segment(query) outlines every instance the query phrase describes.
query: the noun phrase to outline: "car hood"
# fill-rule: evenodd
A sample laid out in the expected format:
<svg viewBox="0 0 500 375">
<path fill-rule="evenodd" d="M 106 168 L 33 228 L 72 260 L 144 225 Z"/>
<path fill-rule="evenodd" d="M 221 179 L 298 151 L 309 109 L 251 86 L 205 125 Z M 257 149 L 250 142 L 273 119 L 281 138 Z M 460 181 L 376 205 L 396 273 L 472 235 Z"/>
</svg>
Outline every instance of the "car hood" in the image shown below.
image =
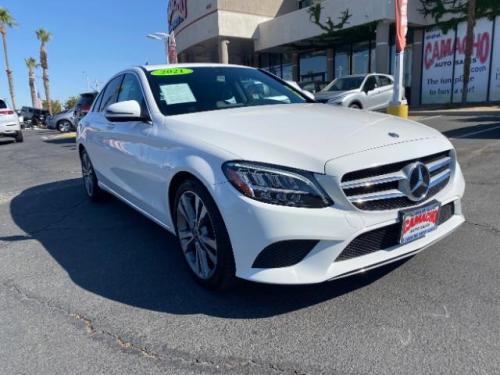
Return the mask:
<svg viewBox="0 0 500 375">
<path fill-rule="evenodd" d="M 339 91 L 325 92 L 320 92 L 316 94 L 315 95 L 316 100 L 334 100 L 345 96 L 353 93 L 357 93 L 360 91 L 356 89 L 356 90 Z"/>
<path fill-rule="evenodd" d="M 400 143 L 441 136 L 436 130 L 415 122 L 404 120 L 383 114 L 324 105 L 325 104 L 308 104 L 276 105 L 230 109 L 168 117 L 166 122 L 174 133 L 174 137 L 193 138 L 228 152 L 238 159 L 286 166 L 324 174 L 326 163 L 330 160 L 346 155 Z"/>
</svg>

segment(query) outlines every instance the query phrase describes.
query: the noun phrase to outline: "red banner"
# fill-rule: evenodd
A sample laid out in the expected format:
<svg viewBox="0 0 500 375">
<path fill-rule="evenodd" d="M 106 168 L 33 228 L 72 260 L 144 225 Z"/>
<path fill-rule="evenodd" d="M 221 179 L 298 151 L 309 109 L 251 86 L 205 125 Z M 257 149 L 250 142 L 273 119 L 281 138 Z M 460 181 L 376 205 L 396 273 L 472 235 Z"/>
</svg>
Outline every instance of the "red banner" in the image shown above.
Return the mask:
<svg viewBox="0 0 500 375">
<path fill-rule="evenodd" d="M 408 29 L 408 19 L 407 14 L 408 0 L 395 0 L 396 12 L 396 52 L 398 53 L 403 52 L 406 47 L 406 37 Z"/>
</svg>

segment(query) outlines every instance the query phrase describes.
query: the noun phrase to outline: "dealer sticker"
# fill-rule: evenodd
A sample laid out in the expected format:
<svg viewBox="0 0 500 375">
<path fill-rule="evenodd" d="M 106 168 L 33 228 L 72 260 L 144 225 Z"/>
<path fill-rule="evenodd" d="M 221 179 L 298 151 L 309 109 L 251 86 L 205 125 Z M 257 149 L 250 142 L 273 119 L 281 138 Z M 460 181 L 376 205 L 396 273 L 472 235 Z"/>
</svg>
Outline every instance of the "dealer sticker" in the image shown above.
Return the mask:
<svg viewBox="0 0 500 375">
<path fill-rule="evenodd" d="M 435 203 L 433 204 L 402 213 L 402 227 L 400 241 L 401 244 L 405 244 L 414 241 L 423 237 L 428 233 L 437 229 L 437 225 L 440 207 L 439 203 Z"/>
<path fill-rule="evenodd" d="M 183 75 L 192 74 L 193 70 L 192 69 L 182 68 L 168 68 L 164 69 L 161 69 L 155 70 L 151 72 L 151 75 L 156 76 L 172 76 Z"/>
</svg>

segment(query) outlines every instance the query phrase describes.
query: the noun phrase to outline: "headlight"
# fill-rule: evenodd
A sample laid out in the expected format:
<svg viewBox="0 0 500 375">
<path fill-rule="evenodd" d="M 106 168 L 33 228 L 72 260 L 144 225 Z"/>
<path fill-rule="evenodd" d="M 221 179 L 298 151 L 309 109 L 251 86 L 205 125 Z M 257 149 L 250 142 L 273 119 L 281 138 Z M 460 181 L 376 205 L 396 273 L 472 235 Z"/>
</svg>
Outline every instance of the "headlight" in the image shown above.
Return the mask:
<svg viewBox="0 0 500 375">
<path fill-rule="evenodd" d="M 335 104 L 340 105 L 344 101 L 345 97 L 339 97 L 332 99 L 328 102 L 331 104 Z"/>
<path fill-rule="evenodd" d="M 266 203 L 295 207 L 316 208 L 320 208 L 330 206 L 333 202 L 315 180 L 313 173 L 280 167 L 271 166 L 263 164 L 244 162 L 227 162 L 222 167 L 224 174 L 235 188 L 247 197 Z"/>
</svg>

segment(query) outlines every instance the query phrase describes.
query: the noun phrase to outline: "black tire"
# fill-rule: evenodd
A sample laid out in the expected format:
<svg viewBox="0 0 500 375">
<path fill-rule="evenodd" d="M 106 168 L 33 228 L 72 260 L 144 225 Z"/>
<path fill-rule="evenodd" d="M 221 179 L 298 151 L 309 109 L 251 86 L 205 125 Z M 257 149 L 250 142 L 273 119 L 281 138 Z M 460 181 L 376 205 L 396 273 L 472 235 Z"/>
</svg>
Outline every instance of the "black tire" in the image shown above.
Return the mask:
<svg viewBox="0 0 500 375">
<path fill-rule="evenodd" d="M 210 194 L 200 182 L 194 179 L 190 179 L 182 183 L 176 191 L 172 212 L 176 233 L 180 248 L 183 253 L 186 264 L 196 282 L 209 289 L 222 291 L 233 288 L 237 283 L 237 279 L 235 275 L 235 265 L 232 247 L 226 227 L 222 217 L 213 199 Z M 207 211 L 205 218 L 210 221 L 213 236 L 216 244 L 215 255 L 211 252 L 212 256 L 216 259 L 216 263 L 211 271 L 211 275 L 204 278 L 199 276 L 194 270 L 190 262 L 188 251 L 184 251 L 180 236 L 179 228 L 183 219 L 179 219 L 178 210 L 181 198 L 193 193 L 200 198 Z M 202 244 L 202 228 L 198 227 L 198 234 L 195 240 L 194 236 L 191 242 L 200 243 L 199 250 L 207 246 Z M 195 258 L 199 257 L 197 250 L 190 251 L 196 253 Z M 205 254 L 205 263 L 209 258 Z M 201 269 L 201 260 L 200 262 L 200 271 Z"/>
<path fill-rule="evenodd" d="M 362 107 L 357 103 L 351 103 L 349 106 L 349 108 L 358 109 L 362 109 Z"/>
<path fill-rule="evenodd" d="M 17 132 L 15 139 L 16 142 L 21 143 L 25 140 L 24 139 L 23 133 L 21 130 Z"/>
<path fill-rule="evenodd" d="M 85 150 L 82 150 L 80 154 L 83 178 L 82 178 L 84 190 L 89 199 L 94 202 L 98 202 L 103 200 L 106 196 L 106 193 L 100 188 L 98 184 L 98 180 L 93 167 L 92 163 L 88 154 Z"/>
<path fill-rule="evenodd" d="M 57 130 L 62 133 L 66 133 L 71 131 L 72 129 L 72 125 L 70 121 L 66 120 L 60 120 L 56 125 Z"/>
</svg>

